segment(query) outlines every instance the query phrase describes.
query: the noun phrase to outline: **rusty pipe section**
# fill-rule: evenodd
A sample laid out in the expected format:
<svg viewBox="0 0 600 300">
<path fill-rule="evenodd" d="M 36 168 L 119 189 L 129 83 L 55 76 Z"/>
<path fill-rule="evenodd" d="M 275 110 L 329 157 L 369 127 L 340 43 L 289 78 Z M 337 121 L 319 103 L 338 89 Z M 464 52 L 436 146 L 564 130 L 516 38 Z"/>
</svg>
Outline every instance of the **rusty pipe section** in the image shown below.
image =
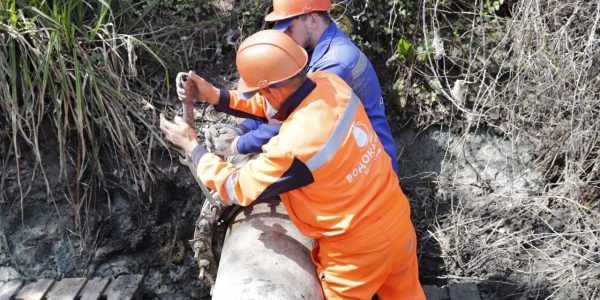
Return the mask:
<svg viewBox="0 0 600 300">
<path fill-rule="evenodd" d="M 181 82 L 176 83 L 185 89 L 187 97 L 187 99 L 183 101 L 183 110 L 184 114 L 183 116 L 185 121 L 190 127 L 195 128 L 194 119 L 193 106 L 193 102 L 196 97 L 196 90 L 193 85 L 189 84 L 188 83 L 189 78 L 194 75 L 194 71 L 190 71 L 188 76 L 182 76 Z"/>
<path fill-rule="evenodd" d="M 293 300 L 298 299 L 323 300 L 322 291 L 310 254 L 315 241 L 302 235 L 290 220 L 282 204 L 276 199 L 264 203 L 260 203 L 244 208 L 229 224 L 229 228 L 226 234 L 222 250 L 212 299 L 220 300 L 237 299 L 286 299 Z"/>
</svg>

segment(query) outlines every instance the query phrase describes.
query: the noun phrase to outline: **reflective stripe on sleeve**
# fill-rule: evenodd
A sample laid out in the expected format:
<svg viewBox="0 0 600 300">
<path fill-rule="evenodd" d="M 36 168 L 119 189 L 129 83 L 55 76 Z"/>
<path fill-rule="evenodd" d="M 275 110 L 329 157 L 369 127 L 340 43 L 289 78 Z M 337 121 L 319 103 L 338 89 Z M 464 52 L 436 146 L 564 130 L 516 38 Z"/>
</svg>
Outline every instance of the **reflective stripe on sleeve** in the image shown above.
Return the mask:
<svg viewBox="0 0 600 300">
<path fill-rule="evenodd" d="M 325 145 L 312 157 L 308 160 L 306 164 L 312 173 L 329 161 L 335 154 L 339 148 L 351 125 L 356 113 L 359 99 L 353 92 L 348 104 L 339 121 Z"/>
<path fill-rule="evenodd" d="M 237 171 L 229 175 L 226 182 L 225 187 L 228 196 L 230 201 L 230 204 L 234 204 L 239 205 L 239 201 L 235 196 L 235 187 L 237 175 Z"/>
<path fill-rule="evenodd" d="M 352 68 L 351 73 L 352 79 L 354 80 L 358 79 L 359 76 L 363 74 L 363 73 L 366 69 L 368 65 L 368 59 L 365 54 L 361 52 L 358 60 L 355 66 Z"/>
<path fill-rule="evenodd" d="M 236 93 L 239 99 L 242 100 L 247 100 L 253 97 L 257 92 L 258 91 L 246 92 L 248 93 L 243 93 L 239 91 L 236 91 Z"/>
</svg>

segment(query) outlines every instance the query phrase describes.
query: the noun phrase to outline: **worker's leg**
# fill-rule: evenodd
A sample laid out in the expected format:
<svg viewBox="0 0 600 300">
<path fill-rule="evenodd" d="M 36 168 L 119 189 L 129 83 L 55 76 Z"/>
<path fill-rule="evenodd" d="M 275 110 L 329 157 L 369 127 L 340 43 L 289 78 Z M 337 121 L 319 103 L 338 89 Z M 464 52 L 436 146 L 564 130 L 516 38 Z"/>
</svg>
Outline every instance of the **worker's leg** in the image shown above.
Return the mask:
<svg viewBox="0 0 600 300">
<path fill-rule="evenodd" d="M 412 223 L 408 219 L 408 224 L 404 224 L 398 229 L 404 236 L 408 235 L 409 239 L 405 241 L 401 238 L 394 241 L 393 246 L 396 256 L 393 263 L 393 267 L 391 272 L 388 276 L 383 284 L 377 292 L 377 294 L 381 300 L 396 299 L 416 299 L 414 300 L 426 299 L 419 281 L 418 266 L 418 262 L 416 254 L 416 235 Z"/>
<path fill-rule="evenodd" d="M 381 235 L 373 234 L 362 234 L 339 241 L 319 241 L 313 253 L 313 258 L 316 262 L 318 275 L 322 285 L 324 294 L 326 299 L 371 299 L 374 294 L 383 283 L 389 273 L 392 260 L 390 251 L 391 247 L 391 242 Z"/>
<path fill-rule="evenodd" d="M 401 206 L 397 205 L 384 216 L 372 224 L 352 231 L 352 234 L 341 240 L 336 241 L 321 239 L 318 246 L 313 253 L 313 259 L 317 266 L 317 270 L 327 299 L 370 299 L 377 292 L 382 299 L 424 299 L 422 290 L 418 280 L 418 273 L 415 254 L 416 240 L 413 227 L 410 222 L 408 209 L 402 210 Z M 395 276 L 401 276 L 400 272 L 409 271 L 408 266 L 412 264 L 411 258 L 415 258 L 414 269 L 410 268 L 412 278 L 402 281 Z M 400 287 L 391 288 L 391 284 L 399 284 Z"/>
</svg>

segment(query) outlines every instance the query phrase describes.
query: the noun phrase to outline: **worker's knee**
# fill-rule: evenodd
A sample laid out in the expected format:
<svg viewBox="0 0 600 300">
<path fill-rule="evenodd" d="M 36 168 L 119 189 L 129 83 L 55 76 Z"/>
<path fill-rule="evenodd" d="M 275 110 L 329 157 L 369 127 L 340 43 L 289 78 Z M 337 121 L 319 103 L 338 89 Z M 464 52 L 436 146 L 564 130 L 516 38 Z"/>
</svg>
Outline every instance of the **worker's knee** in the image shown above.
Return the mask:
<svg viewBox="0 0 600 300">
<path fill-rule="evenodd" d="M 410 258 L 406 265 L 400 270 L 389 275 L 377 292 L 377 294 L 381 300 L 396 299 L 419 300 L 426 299 L 419 280 L 418 267 L 418 261 L 415 253 Z"/>
</svg>

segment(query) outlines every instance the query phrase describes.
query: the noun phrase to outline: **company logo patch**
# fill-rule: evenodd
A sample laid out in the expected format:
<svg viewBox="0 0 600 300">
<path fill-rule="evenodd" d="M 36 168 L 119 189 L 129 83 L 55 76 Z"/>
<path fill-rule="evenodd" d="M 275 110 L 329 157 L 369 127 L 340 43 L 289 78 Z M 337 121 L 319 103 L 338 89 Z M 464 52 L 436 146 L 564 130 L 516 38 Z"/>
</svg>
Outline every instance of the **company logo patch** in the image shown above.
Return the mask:
<svg viewBox="0 0 600 300">
<path fill-rule="evenodd" d="M 358 146 L 361 148 L 365 148 L 371 139 L 371 135 L 369 134 L 369 130 L 367 126 L 362 122 L 356 122 L 352 127 L 352 133 Z"/>
<path fill-rule="evenodd" d="M 381 156 L 382 150 L 381 146 L 377 137 L 372 130 L 363 122 L 358 121 L 352 125 L 352 135 L 360 149 L 361 154 L 355 163 L 355 167 L 346 176 L 347 183 L 350 183 L 358 177 L 362 175 L 368 175 L 374 162 Z"/>
</svg>

